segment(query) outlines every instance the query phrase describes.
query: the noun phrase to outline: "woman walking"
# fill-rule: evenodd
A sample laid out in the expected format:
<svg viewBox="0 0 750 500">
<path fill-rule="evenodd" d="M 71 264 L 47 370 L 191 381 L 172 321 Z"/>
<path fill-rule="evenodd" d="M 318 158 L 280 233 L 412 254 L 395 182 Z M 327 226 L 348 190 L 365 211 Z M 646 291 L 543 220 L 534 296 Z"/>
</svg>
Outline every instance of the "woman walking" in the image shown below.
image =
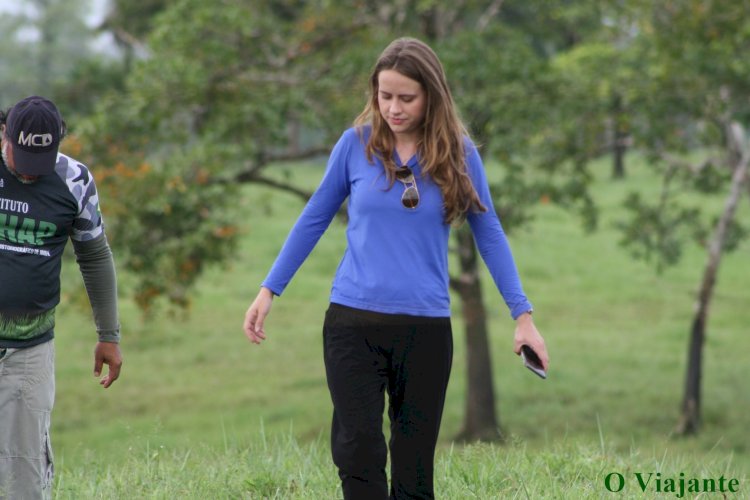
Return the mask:
<svg viewBox="0 0 750 500">
<path fill-rule="evenodd" d="M 259 343 L 267 338 L 264 326 L 274 295 L 280 295 L 329 225 L 344 200 L 348 198 L 347 247 L 333 281 L 330 302 L 323 325 L 325 370 L 333 405 L 331 444 L 345 499 L 434 498 L 433 481 L 434 456 L 452 360 L 448 265 L 448 243 L 451 226 L 467 221 L 495 283 L 516 322 L 514 350 L 518 354 L 525 343 L 537 352 L 546 370 L 548 359 L 545 343 L 531 319 L 532 306 L 524 294 L 509 245 L 493 206 L 482 161 L 457 114 L 441 63 L 430 47 L 411 37 L 394 40 L 378 58 L 370 78 L 370 98 L 352 128 L 345 131 L 333 149 L 322 182 L 302 212 L 245 317 L 244 330 L 250 342 Z M 391 485 L 389 490 L 385 469 L 388 451 L 382 430 L 386 391 L 388 395 L 388 413 L 390 420 Z"/>
</svg>

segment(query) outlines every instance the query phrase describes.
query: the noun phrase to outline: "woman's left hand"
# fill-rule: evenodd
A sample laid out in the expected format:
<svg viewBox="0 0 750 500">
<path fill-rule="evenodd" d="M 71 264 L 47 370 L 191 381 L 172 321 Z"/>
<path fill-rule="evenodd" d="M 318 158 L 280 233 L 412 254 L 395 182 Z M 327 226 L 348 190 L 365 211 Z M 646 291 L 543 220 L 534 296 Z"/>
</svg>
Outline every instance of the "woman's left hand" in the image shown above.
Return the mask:
<svg viewBox="0 0 750 500">
<path fill-rule="evenodd" d="M 531 313 L 524 313 L 516 319 L 516 326 L 514 340 L 514 352 L 520 356 L 522 345 L 527 345 L 533 349 L 539 357 L 545 371 L 548 371 L 549 357 L 544 340 L 534 324 Z"/>
</svg>

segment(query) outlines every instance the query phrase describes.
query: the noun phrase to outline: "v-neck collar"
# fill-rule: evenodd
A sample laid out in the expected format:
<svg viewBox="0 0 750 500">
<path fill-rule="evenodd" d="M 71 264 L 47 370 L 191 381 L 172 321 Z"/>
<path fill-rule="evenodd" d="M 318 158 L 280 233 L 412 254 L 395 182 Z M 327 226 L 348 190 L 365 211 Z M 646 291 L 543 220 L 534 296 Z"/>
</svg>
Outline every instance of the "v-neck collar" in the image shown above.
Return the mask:
<svg viewBox="0 0 750 500">
<path fill-rule="evenodd" d="M 414 167 L 418 165 L 419 161 L 419 155 L 418 151 L 413 154 L 407 161 L 408 162 L 403 162 L 399 155 L 397 150 L 394 149 L 394 159 L 398 166 L 407 166 L 413 169 Z"/>
</svg>

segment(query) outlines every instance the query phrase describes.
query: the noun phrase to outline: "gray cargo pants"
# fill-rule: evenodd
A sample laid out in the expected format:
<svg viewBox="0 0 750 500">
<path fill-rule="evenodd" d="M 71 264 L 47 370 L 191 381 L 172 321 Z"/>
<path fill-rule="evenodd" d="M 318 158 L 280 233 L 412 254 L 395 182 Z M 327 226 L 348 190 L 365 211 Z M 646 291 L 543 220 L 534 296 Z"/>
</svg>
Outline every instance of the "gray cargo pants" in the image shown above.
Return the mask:
<svg viewBox="0 0 750 500">
<path fill-rule="evenodd" d="M 50 498 L 53 473 L 53 459 L 49 435 L 50 417 L 55 395 L 55 353 L 53 340 L 39 345 L 22 349 L 0 349 L 0 499 L 17 500 Z"/>
</svg>

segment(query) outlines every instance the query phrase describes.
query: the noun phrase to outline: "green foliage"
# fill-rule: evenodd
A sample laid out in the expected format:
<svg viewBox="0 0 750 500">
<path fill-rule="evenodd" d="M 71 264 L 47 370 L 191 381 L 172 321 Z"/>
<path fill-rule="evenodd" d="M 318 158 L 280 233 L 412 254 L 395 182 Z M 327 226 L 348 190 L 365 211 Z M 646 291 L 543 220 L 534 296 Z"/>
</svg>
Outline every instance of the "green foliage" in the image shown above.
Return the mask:
<svg viewBox="0 0 750 500">
<path fill-rule="evenodd" d="M 686 233 L 698 240 L 705 240 L 706 233 L 700 221 L 700 211 L 695 208 L 681 208 L 671 203 L 654 205 L 644 201 L 641 195 L 634 192 L 629 195 L 624 202 L 624 207 L 632 214 L 628 222 L 619 222 L 618 227 L 624 232 L 620 243 L 630 249 L 633 256 L 637 258 L 642 258 L 648 261 L 655 261 L 657 272 L 661 273 L 665 267 L 677 263 L 682 255 L 682 236 Z"/>
<path fill-rule="evenodd" d="M 472 1 L 456 7 L 434 2 L 377 3 L 361 2 L 223 2 L 221 6 L 195 0 L 181 0 L 170 4 L 150 3 L 143 20 L 133 26 L 136 32 L 142 31 L 148 55 L 132 63 L 125 81 L 100 101 L 89 119 L 78 127 L 84 159 L 95 168 L 120 265 L 136 273 L 138 302 L 146 309 L 161 295 L 178 305 L 186 305 L 189 288 L 204 267 L 223 262 L 233 252 L 237 182 L 256 182 L 275 158 L 328 148 L 363 106 L 367 75 L 377 54 L 393 38 L 409 32 L 432 41 L 445 64 L 457 101 L 487 158 L 499 158 L 506 167 L 506 178 L 495 189 L 497 204 L 509 227 L 529 221 L 528 207 L 540 199 L 572 207 L 583 215 L 588 227 L 594 227 L 596 211 L 587 192 L 586 156 L 574 152 L 561 158 L 550 135 L 568 114 L 560 113 L 556 122 L 549 121 L 560 88 L 535 40 L 513 23 L 523 18 L 527 22 L 550 5 L 540 0 L 538 10 L 516 12 L 511 20 L 493 11 L 487 2 Z M 118 27 L 135 13 L 119 3 L 109 20 Z M 584 13 L 555 9 L 565 27 Z M 186 219 L 195 224 L 190 238 L 184 226 Z M 544 177 L 533 174 L 538 163 L 544 167 Z"/>
<path fill-rule="evenodd" d="M 74 133 L 79 120 L 91 115 L 94 111 L 98 101 L 105 96 L 114 92 L 122 92 L 124 88 L 124 80 L 127 73 L 126 67 L 122 65 L 121 61 L 108 59 L 104 57 L 91 57 L 77 62 L 71 69 L 64 83 L 58 83 L 52 92 L 57 103 L 66 110 L 65 116 L 66 122 L 70 124 L 70 130 Z"/>
<path fill-rule="evenodd" d="M 536 203 L 544 199 L 545 194 L 539 185 L 528 179 L 521 165 L 507 162 L 504 166 L 502 180 L 491 184 L 490 187 L 496 212 L 500 218 L 504 231 L 510 234 L 518 228 L 526 226 L 534 220 L 534 210 Z"/>
<path fill-rule="evenodd" d="M 485 154 L 499 157 L 504 160 L 528 154 L 525 149 L 529 136 L 544 120 L 544 112 L 550 104 L 546 79 L 547 63 L 535 54 L 522 34 L 507 26 L 494 25 L 481 33 L 465 31 L 440 42 L 435 48 L 445 67 L 454 97 L 470 130 Z"/>
<path fill-rule="evenodd" d="M 678 263 L 683 245 L 692 238 L 705 246 L 708 229 L 698 222 L 698 208 L 685 206 L 679 199 L 692 190 L 702 193 L 728 192 L 735 156 L 727 131 L 731 122 L 745 123 L 750 116 L 750 103 L 746 97 L 750 89 L 750 65 L 744 55 L 750 46 L 750 23 L 745 14 L 747 2 L 682 0 L 656 3 L 640 3 L 639 28 L 642 34 L 637 41 L 644 63 L 641 73 L 643 89 L 639 122 L 638 140 L 649 152 L 656 164 L 666 163 L 683 181 L 679 190 L 668 187 L 674 174 L 665 176 L 662 197 L 658 204 L 648 209 L 634 196 L 630 198 L 631 220 L 623 226 L 626 232 L 622 242 L 633 250 L 633 254 L 649 258 L 654 255 L 658 268 Z M 745 235 L 738 222 L 731 222 L 726 251 L 734 248 Z M 694 226 L 687 230 L 679 230 L 682 225 Z M 664 231 L 661 236 L 654 231 Z"/>
<path fill-rule="evenodd" d="M 122 0 L 112 0 L 110 11 L 106 18 L 102 28 L 115 33 L 115 36 L 124 42 L 132 42 L 136 40 L 140 40 L 152 31 L 154 19 L 158 13 L 164 10 L 170 2 L 167 0 L 141 0 L 137 2 Z"/>
<path fill-rule="evenodd" d="M 364 27 L 354 24 L 341 28 L 342 15 L 309 7 L 299 11 L 274 2 L 224 2 L 221 7 L 197 0 L 184 0 L 171 4 L 156 16 L 148 38 L 149 56 L 135 63 L 121 92 L 113 92 L 99 103 L 95 114 L 79 128 L 88 162 L 95 166 L 114 244 L 121 252 L 119 263 L 139 276 L 136 291 L 140 305 L 147 309 L 160 295 L 177 305 L 186 305 L 189 287 L 206 266 L 225 261 L 233 251 L 237 230 L 237 185 L 241 177 L 249 181 L 289 144 L 289 123 L 315 130 L 327 144 L 344 128 L 343 108 L 352 119 L 352 82 L 364 75 L 363 68 L 350 64 L 334 64 L 332 53 L 347 59 L 348 47 L 362 46 Z M 330 34 L 339 33 L 348 43 L 341 49 L 342 38 Z"/>
<path fill-rule="evenodd" d="M 558 83 L 550 74 L 549 62 L 535 53 L 525 34 L 509 26 L 493 25 L 481 33 L 466 31 L 441 42 L 436 49 L 441 54 L 456 100 L 477 143 L 486 159 L 497 159 L 503 167 L 503 178 L 491 186 L 496 205 L 507 232 L 532 221 L 531 209 L 539 201 L 555 203 L 579 211 L 586 227 L 593 228 L 596 224 L 596 211 L 587 190 L 590 175 L 584 162 L 561 157 L 552 137 L 558 130 L 549 118 L 561 91 Z"/>
<path fill-rule="evenodd" d="M 728 185 L 731 178 L 731 171 L 721 165 L 715 165 L 710 162 L 696 171 L 698 172 L 688 174 L 687 182 L 691 184 L 686 187 L 694 189 L 697 192 L 704 194 L 715 194 L 721 192 Z"/>
<path fill-rule="evenodd" d="M 734 219 L 728 223 L 726 239 L 723 244 L 722 249 L 724 252 L 729 253 L 738 249 L 740 245 L 748 236 L 749 232 L 745 225 Z M 712 227 L 716 226 L 718 222 L 718 217 L 715 217 L 712 222 Z"/>
<path fill-rule="evenodd" d="M 718 145 L 725 146 L 722 121 L 728 119 L 746 120 L 750 106 L 744 96 L 748 94 L 750 68 L 744 56 L 750 40 L 745 2 L 683 0 L 677 1 L 644 4 L 638 28 L 644 32 L 638 43 L 643 47 L 645 65 L 643 73 L 648 90 L 644 109 L 646 113 L 642 140 L 653 149 L 680 151 Z"/>
<path fill-rule="evenodd" d="M 602 19 L 615 2 L 611 2 L 599 0 L 585 0 L 560 2 L 555 0 L 538 0 L 525 2 L 510 2 L 504 3 L 500 16 L 504 24 L 518 27 L 518 33 L 525 33 L 535 51 L 543 57 L 550 58 L 575 46 L 582 42 L 590 39 L 600 33 L 602 29 Z"/>
<path fill-rule="evenodd" d="M 533 205 L 539 201 L 559 204 L 581 215 L 585 228 L 596 229 L 599 210 L 589 192 L 592 160 L 639 147 L 659 165 L 671 153 L 706 168 L 681 168 L 667 194 L 671 199 L 688 189 L 711 194 L 725 190 L 729 177 L 724 120 L 750 117 L 748 65 L 745 55 L 749 30 L 742 2 L 685 0 L 655 3 L 607 0 L 503 2 L 498 11 L 494 2 L 472 0 L 454 5 L 431 1 L 379 2 L 226 1 L 219 6 L 197 0 L 180 0 L 175 2 L 117 3 L 104 28 L 126 29 L 144 44 L 144 57 L 131 62 L 122 81 L 115 69 L 103 64 L 83 65 L 65 95 L 74 108 L 91 109 L 84 96 L 99 97 L 87 121 L 73 124 L 85 159 L 100 180 L 105 209 L 122 265 L 144 276 L 136 286 L 145 306 L 161 295 L 183 305 L 191 285 L 202 270 L 231 256 L 234 241 L 236 182 L 255 182 L 275 166 L 274 159 L 324 153 L 363 106 L 367 76 L 375 58 L 390 39 L 408 34 L 428 39 L 443 60 L 457 103 L 486 160 L 498 160 L 504 170 L 493 189 L 498 210 L 509 230 L 531 222 Z M 678 262 L 682 246 L 691 239 L 706 240 L 704 224 L 688 229 L 698 219 L 675 201 L 657 203 L 653 208 L 666 207 L 662 225 L 639 225 L 649 202 L 643 193 L 642 206 L 630 205 L 633 220 L 622 225 L 628 232 L 621 241 L 663 266 Z M 193 217 L 196 238 L 187 238 L 182 225 L 191 203 L 194 213 L 211 213 L 206 217 Z M 670 230 L 669 235 L 636 234 L 639 227 Z M 668 227 L 671 220 L 686 230 Z M 218 227 L 224 238 L 211 236 Z M 164 244 L 154 245 L 156 235 Z"/>
</svg>

